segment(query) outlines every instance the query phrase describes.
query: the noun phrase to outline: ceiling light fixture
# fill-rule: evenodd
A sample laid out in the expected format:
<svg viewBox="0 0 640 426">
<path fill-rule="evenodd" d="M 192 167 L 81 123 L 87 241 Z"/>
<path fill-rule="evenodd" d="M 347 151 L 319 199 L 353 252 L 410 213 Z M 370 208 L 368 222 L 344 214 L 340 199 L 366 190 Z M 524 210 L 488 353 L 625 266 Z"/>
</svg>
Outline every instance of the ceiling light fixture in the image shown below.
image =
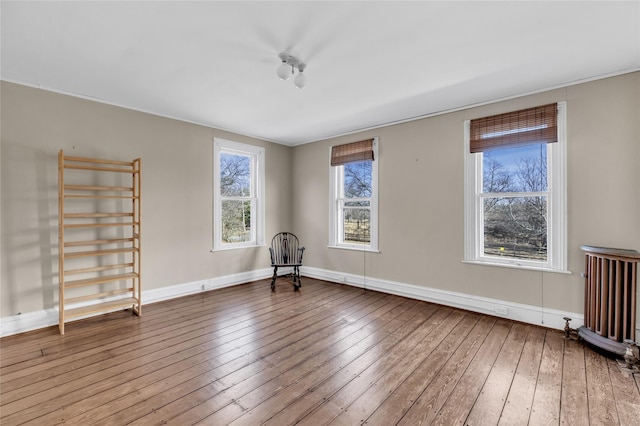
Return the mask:
<svg viewBox="0 0 640 426">
<path fill-rule="evenodd" d="M 302 89 L 306 86 L 306 77 L 303 72 L 306 66 L 302 61 L 297 58 L 284 52 L 278 55 L 282 62 L 280 66 L 278 67 L 277 72 L 278 77 L 282 80 L 288 80 L 294 74 L 296 69 L 298 70 L 298 74 L 295 79 L 294 82 L 297 88 Z"/>
</svg>

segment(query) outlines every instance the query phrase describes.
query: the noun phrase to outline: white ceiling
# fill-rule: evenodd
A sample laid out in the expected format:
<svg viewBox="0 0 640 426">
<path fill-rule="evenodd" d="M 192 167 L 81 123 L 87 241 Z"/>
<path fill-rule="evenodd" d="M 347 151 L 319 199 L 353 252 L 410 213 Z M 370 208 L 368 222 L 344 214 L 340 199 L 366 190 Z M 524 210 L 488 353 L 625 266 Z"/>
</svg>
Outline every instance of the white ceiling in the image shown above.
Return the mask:
<svg viewBox="0 0 640 426">
<path fill-rule="evenodd" d="M 591 79 L 640 69 L 640 1 L 524 1 L 300 2 L 155 2 L 19 2 L 1 1 L 1 79 L 202 124 L 289 145 L 304 143 L 346 133 Z M 279 81 L 276 72 L 282 50 L 297 56 L 306 63 L 307 89 L 297 90 L 292 81 Z"/>
</svg>

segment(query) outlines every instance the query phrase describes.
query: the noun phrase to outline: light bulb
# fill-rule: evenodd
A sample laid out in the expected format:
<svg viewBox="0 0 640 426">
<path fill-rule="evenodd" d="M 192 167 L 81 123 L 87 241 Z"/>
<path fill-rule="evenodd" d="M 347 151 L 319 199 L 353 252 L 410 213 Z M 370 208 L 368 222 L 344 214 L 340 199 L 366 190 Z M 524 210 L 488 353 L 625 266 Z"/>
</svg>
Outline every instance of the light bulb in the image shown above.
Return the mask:
<svg viewBox="0 0 640 426">
<path fill-rule="evenodd" d="M 306 82 L 306 77 L 301 70 L 296 77 L 294 81 L 295 84 L 297 88 L 301 89 L 305 88 Z"/>
<path fill-rule="evenodd" d="M 287 80 L 291 77 L 292 73 L 292 71 L 291 66 L 284 61 L 283 61 L 281 65 L 278 67 L 277 71 L 278 77 L 282 80 Z"/>
</svg>

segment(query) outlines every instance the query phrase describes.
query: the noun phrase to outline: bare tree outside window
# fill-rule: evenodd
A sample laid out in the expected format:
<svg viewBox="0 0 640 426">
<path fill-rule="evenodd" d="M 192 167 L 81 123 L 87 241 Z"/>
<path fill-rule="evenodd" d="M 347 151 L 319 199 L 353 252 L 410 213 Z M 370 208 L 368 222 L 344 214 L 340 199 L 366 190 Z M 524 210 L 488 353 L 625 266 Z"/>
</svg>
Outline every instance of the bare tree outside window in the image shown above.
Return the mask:
<svg viewBox="0 0 640 426">
<path fill-rule="evenodd" d="M 484 254 L 492 256 L 499 256 L 543 261 L 547 259 L 547 204 L 548 198 L 547 189 L 547 148 L 545 143 L 521 147 L 500 149 L 483 153 L 483 195 L 484 225 Z"/>
<path fill-rule="evenodd" d="M 348 243 L 363 244 L 370 244 L 371 197 L 372 195 L 372 165 L 371 161 L 363 161 L 359 162 L 349 163 L 344 165 L 344 198 L 345 196 L 343 211 L 343 240 Z"/>
<path fill-rule="evenodd" d="M 220 187 L 222 222 L 222 243 L 232 243 L 251 241 L 251 213 L 252 209 L 251 176 L 251 157 L 223 152 L 220 155 Z"/>
</svg>

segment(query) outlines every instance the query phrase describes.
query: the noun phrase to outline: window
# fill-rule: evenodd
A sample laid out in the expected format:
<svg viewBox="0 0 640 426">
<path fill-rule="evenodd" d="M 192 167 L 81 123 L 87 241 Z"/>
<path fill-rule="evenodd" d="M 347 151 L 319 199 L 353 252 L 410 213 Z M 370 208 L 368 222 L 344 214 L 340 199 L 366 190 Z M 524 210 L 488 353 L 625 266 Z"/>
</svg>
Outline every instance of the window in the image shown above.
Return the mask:
<svg viewBox="0 0 640 426">
<path fill-rule="evenodd" d="M 330 188 L 331 200 L 330 229 L 330 246 L 351 249 L 378 251 L 377 236 L 377 177 L 378 173 L 377 160 L 377 138 L 368 140 L 332 147 L 331 152 Z"/>
<path fill-rule="evenodd" d="M 566 166 L 565 103 L 558 103 L 465 122 L 465 261 L 529 268 L 562 271 L 566 271 L 566 185 L 565 172 Z"/>
<path fill-rule="evenodd" d="M 264 244 L 264 149 L 255 146 L 237 143 L 221 139 L 214 138 L 214 250 L 219 250 L 260 245 Z"/>
</svg>

